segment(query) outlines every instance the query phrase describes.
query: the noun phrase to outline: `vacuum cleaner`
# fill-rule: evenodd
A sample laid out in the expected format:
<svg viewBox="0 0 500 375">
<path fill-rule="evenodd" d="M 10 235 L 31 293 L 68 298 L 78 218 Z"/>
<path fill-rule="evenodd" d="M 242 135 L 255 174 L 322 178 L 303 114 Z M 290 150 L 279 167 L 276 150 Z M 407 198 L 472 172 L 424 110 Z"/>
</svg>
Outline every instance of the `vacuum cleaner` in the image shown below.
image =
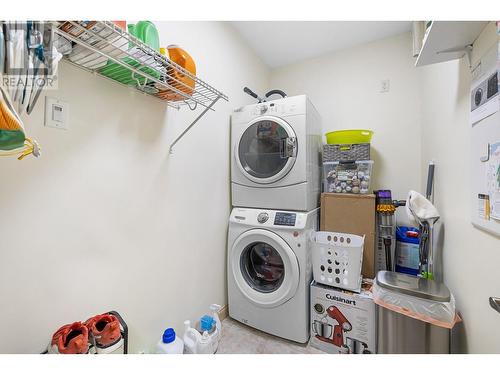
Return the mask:
<svg viewBox="0 0 500 375">
<path fill-rule="evenodd" d="M 377 239 L 377 249 L 379 257 L 384 257 L 385 261 L 385 270 L 391 271 L 395 271 L 396 224 L 395 213 L 397 208 L 405 205 L 406 201 L 392 199 L 392 194 L 390 190 L 379 190 L 374 192 L 376 196 L 376 203 Z M 379 261 L 378 271 L 384 269 Z"/>
<path fill-rule="evenodd" d="M 435 166 L 433 162 L 429 163 L 426 193 L 425 197 L 421 194 L 415 191 L 410 191 L 406 201 L 398 200 L 392 200 L 391 190 L 379 190 L 374 192 L 376 196 L 377 232 L 377 249 L 379 258 L 383 255 L 386 264 L 382 265 L 379 259 L 378 270 L 395 271 L 396 224 L 395 219 L 395 212 L 398 207 L 405 206 L 410 221 L 414 221 L 418 224 L 420 233 L 419 250 L 419 270 L 418 275 L 423 278 L 430 279 L 434 279 L 433 260 L 434 256 L 433 247 L 433 229 L 434 225 L 439 219 L 439 214 L 432 201 L 434 174 Z"/>
</svg>

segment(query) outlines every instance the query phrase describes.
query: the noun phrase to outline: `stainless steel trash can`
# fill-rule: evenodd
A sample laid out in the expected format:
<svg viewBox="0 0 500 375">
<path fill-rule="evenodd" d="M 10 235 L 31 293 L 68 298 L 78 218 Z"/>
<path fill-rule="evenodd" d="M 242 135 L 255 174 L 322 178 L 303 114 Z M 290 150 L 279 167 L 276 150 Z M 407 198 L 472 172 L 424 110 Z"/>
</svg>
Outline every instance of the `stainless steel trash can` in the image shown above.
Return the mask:
<svg viewBox="0 0 500 375">
<path fill-rule="evenodd" d="M 378 347 L 377 352 L 383 354 L 448 354 L 450 350 L 450 329 L 442 327 L 410 317 L 378 305 Z M 397 295 L 416 297 L 434 303 L 445 303 L 450 302 L 451 294 L 449 290 L 444 284 L 433 281 L 393 272 L 381 271 L 377 274 L 376 281 L 378 286 Z"/>
</svg>

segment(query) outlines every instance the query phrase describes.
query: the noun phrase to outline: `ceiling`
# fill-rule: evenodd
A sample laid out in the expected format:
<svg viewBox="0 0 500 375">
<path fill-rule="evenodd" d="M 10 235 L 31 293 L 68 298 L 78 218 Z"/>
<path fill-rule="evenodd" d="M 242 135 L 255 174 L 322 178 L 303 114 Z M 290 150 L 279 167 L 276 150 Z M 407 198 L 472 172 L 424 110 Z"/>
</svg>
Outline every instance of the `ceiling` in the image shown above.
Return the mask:
<svg viewBox="0 0 500 375">
<path fill-rule="evenodd" d="M 399 34 L 409 31 L 411 27 L 411 21 L 234 21 L 230 24 L 237 30 L 253 49 L 260 58 L 271 68 L 275 68 L 335 51 Z"/>
</svg>

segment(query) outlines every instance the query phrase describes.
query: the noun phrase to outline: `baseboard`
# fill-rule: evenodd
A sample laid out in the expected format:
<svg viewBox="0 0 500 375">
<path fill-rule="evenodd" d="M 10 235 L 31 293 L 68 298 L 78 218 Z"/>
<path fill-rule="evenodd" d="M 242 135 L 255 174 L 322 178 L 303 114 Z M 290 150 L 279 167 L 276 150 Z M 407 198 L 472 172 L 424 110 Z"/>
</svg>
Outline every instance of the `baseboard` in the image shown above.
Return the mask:
<svg viewBox="0 0 500 375">
<path fill-rule="evenodd" d="M 219 318 L 221 321 L 225 319 L 229 316 L 228 313 L 228 305 L 223 305 L 219 311 Z"/>
</svg>

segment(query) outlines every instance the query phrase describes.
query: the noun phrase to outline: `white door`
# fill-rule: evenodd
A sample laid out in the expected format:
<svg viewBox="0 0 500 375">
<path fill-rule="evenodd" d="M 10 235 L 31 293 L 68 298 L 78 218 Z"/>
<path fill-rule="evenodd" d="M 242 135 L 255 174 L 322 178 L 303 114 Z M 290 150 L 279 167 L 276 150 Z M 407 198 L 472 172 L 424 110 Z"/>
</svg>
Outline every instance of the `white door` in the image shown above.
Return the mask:
<svg viewBox="0 0 500 375">
<path fill-rule="evenodd" d="M 299 282 L 299 267 L 297 259 L 289 245 L 277 234 L 267 230 L 259 229 L 252 229 L 240 235 L 236 240 L 230 250 L 229 260 L 231 264 L 231 269 L 237 286 L 243 295 L 256 305 L 263 307 L 276 307 L 286 302 L 295 295 Z"/>
<path fill-rule="evenodd" d="M 284 177 L 292 168 L 295 162 L 297 154 L 297 139 L 292 127 L 284 120 L 280 118 L 272 116 L 262 116 L 250 122 L 242 133 L 234 153 L 237 165 L 243 174 L 250 180 L 257 183 L 267 184 L 275 182 Z"/>
</svg>

